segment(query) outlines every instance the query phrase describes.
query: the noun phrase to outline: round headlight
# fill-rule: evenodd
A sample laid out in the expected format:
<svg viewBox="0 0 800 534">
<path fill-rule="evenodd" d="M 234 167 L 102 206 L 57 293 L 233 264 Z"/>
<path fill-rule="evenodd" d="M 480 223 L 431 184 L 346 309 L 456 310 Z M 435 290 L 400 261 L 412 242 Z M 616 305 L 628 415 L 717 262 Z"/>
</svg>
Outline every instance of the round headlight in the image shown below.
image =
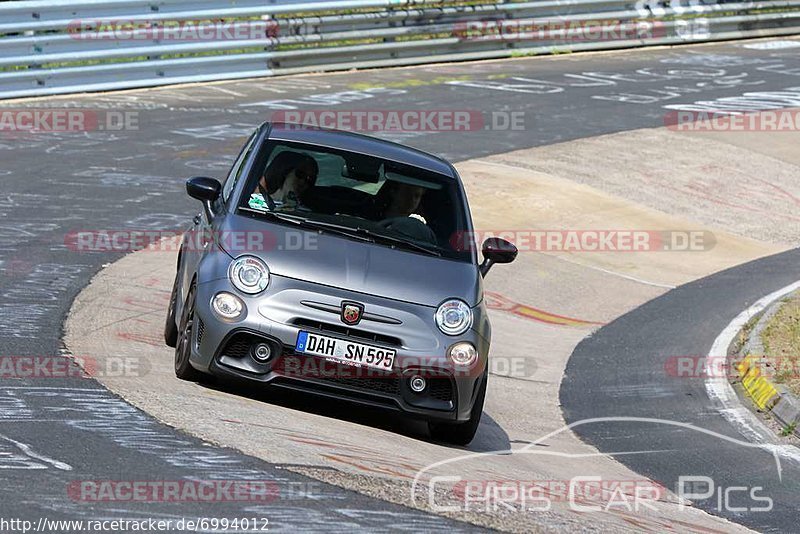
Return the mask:
<svg viewBox="0 0 800 534">
<path fill-rule="evenodd" d="M 452 361 L 456 364 L 462 366 L 470 366 L 474 364 L 478 357 L 477 351 L 471 343 L 461 342 L 450 348 L 449 355 Z"/>
<path fill-rule="evenodd" d="M 242 314 L 244 310 L 244 304 L 240 298 L 230 293 L 223 292 L 216 295 L 212 301 L 212 308 L 217 315 L 224 319 L 233 320 L 239 318 Z"/>
<path fill-rule="evenodd" d="M 262 260 L 252 256 L 242 256 L 234 261 L 231 265 L 229 272 L 229 277 L 234 287 L 243 292 L 249 294 L 256 294 L 265 290 L 269 284 L 270 274 L 268 267 Z"/>
<path fill-rule="evenodd" d="M 470 307 L 464 302 L 460 300 L 454 299 L 445 302 L 438 307 L 435 317 L 436 323 L 439 329 L 444 333 L 448 335 L 460 335 L 467 331 L 472 325 L 473 316 Z"/>
</svg>

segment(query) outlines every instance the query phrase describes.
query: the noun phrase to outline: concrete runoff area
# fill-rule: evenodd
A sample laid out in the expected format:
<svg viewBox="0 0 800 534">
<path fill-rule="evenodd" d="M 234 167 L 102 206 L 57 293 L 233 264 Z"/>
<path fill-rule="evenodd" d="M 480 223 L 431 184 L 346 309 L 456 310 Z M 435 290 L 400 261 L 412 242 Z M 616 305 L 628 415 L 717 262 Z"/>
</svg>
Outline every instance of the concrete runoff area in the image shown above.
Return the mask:
<svg viewBox="0 0 800 534">
<path fill-rule="evenodd" d="M 173 252 L 139 251 L 104 269 L 76 299 L 66 326 L 66 344 L 72 353 L 99 359 L 126 357 L 147 367 L 142 376 L 98 377 L 110 390 L 167 424 L 216 444 L 224 445 L 313 477 L 401 504 L 431 509 L 427 491 L 412 503 L 408 488 L 419 471 L 433 464 L 480 452 L 503 451 L 507 453 L 462 458 L 446 474 L 457 473 L 462 479 L 563 481 L 592 474 L 608 480 L 643 480 L 615 460 L 578 440 L 569 430 L 558 432 L 565 426 L 557 395 L 566 363 L 577 343 L 599 326 L 685 282 L 786 249 L 792 242 L 780 216 L 759 215 L 745 221 L 731 216 L 723 204 L 690 202 L 690 195 L 674 195 L 675 187 L 706 182 L 710 165 L 736 170 L 739 177 L 781 176 L 784 186 L 800 190 L 800 174 L 789 156 L 746 149 L 722 136 L 702 137 L 656 128 L 607 135 L 470 160 L 457 165 L 464 179 L 478 232 L 544 230 L 560 231 L 627 230 L 710 232 L 715 237 L 713 248 L 684 251 L 522 251 L 516 264 L 494 267 L 485 284 L 491 295 L 536 309 L 542 315 L 511 313 L 508 306 L 494 305 L 492 360 L 523 363 L 523 376 L 509 376 L 502 368 L 493 369 L 483 421 L 475 441 L 464 451 L 427 442 L 424 427 L 382 414 L 293 396 L 287 397 L 222 384 L 202 385 L 177 381 L 172 374 L 172 350 L 162 345 L 161 331 L 176 262 Z M 487 526 L 516 531 L 574 529 L 613 531 L 665 528 L 734 531 L 741 527 L 679 503 L 672 492 L 638 510 L 616 507 L 588 516 L 559 501 L 546 512 L 513 513 L 507 510 L 443 513 Z M 552 433 L 539 447 L 562 456 L 526 454 L 522 447 Z M 547 315 L 576 319 L 569 325 L 548 324 Z M 646 162 L 660 162 L 657 168 L 646 169 Z M 772 137 L 762 132 L 763 144 Z"/>
</svg>

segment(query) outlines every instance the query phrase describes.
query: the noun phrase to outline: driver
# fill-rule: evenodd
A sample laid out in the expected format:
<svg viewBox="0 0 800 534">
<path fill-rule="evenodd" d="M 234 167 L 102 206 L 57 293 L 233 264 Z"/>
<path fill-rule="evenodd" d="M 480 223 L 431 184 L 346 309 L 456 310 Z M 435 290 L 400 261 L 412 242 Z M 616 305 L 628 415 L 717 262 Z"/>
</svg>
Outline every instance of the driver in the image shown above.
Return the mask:
<svg viewBox="0 0 800 534">
<path fill-rule="evenodd" d="M 293 209 L 301 207 L 304 195 L 315 185 L 319 172 L 319 166 L 315 159 L 308 155 L 292 151 L 283 151 L 276 156 L 266 169 L 263 176 L 259 181 L 254 196 L 260 195 L 270 205 L 270 209 L 277 207 L 282 207 Z"/>
<path fill-rule="evenodd" d="M 379 215 L 380 224 L 387 229 L 419 241 L 437 243 L 436 235 L 427 225 L 427 221 L 420 215 L 416 213 L 426 192 L 424 187 L 409 184 L 401 182 L 390 182 L 381 189 L 379 195 L 381 199 L 380 205 L 382 208 Z"/>
<path fill-rule="evenodd" d="M 422 187 L 395 181 L 388 181 L 381 189 L 376 198 L 375 205 L 375 220 L 382 220 L 390 219 L 394 218 L 414 216 L 424 221 L 421 216 L 415 214 L 419 207 L 426 190 Z"/>
<path fill-rule="evenodd" d="M 384 219 L 410 216 L 416 212 L 425 193 L 425 188 L 403 183 L 392 183 L 391 198 L 383 216 Z"/>
</svg>

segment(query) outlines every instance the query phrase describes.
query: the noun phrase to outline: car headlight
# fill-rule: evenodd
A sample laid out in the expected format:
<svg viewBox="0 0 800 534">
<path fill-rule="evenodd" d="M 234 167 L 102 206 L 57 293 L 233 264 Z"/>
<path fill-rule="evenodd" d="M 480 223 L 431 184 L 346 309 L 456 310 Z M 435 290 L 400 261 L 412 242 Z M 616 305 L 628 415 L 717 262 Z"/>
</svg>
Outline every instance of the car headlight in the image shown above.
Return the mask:
<svg viewBox="0 0 800 534">
<path fill-rule="evenodd" d="M 465 302 L 456 299 L 452 299 L 441 304 L 437 310 L 435 317 L 436 323 L 439 329 L 445 334 L 454 336 L 462 334 L 468 330 L 472 325 L 473 316 L 470 308 Z"/>
<path fill-rule="evenodd" d="M 449 355 L 451 359 L 456 365 L 463 366 L 471 366 L 478 360 L 478 354 L 476 349 L 471 343 L 461 342 L 451 347 L 449 351 Z"/>
<path fill-rule="evenodd" d="M 226 320 L 234 320 L 239 318 L 242 316 L 245 309 L 245 305 L 240 298 L 230 293 L 224 292 L 216 294 L 212 301 L 212 308 L 219 317 Z"/>
<path fill-rule="evenodd" d="M 244 293 L 251 294 L 256 294 L 265 290 L 269 284 L 270 274 L 268 267 L 263 261 L 253 256 L 242 256 L 233 262 L 229 270 L 229 277 L 231 282 L 236 288 Z"/>
</svg>

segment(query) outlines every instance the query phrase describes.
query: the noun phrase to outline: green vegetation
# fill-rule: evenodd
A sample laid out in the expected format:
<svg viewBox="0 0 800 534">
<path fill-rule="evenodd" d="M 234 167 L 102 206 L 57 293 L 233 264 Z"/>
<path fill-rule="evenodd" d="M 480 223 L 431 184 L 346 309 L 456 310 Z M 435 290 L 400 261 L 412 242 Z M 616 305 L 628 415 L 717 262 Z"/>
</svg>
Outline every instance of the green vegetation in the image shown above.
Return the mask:
<svg viewBox="0 0 800 534">
<path fill-rule="evenodd" d="M 795 294 L 783 300 L 778 309 L 762 332 L 761 337 L 766 357 L 770 366 L 774 371 L 774 381 L 786 385 L 795 394 L 800 395 L 800 294 Z"/>
<path fill-rule="evenodd" d="M 797 422 L 795 421 L 790 424 L 785 426 L 781 431 L 780 434 L 782 437 L 786 437 L 790 436 L 794 434 L 797 426 Z"/>
</svg>

